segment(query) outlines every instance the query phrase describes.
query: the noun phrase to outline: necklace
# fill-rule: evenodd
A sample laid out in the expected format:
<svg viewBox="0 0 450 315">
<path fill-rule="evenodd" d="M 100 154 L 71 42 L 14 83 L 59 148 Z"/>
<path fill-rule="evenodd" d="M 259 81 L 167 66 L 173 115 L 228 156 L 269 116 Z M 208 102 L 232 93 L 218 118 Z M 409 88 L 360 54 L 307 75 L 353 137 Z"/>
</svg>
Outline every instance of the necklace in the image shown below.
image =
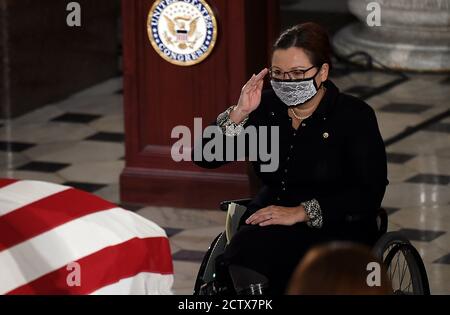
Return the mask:
<svg viewBox="0 0 450 315">
<path fill-rule="evenodd" d="M 290 108 L 291 111 L 294 117 L 299 120 L 304 120 L 310 117 L 311 117 L 314 112 L 309 115 L 304 117 L 300 116 L 298 116 L 295 112 L 293 108 Z M 324 92 L 326 91 L 326 88 L 322 86 L 320 89 L 321 90 Z"/>
<path fill-rule="evenodd" d="M 290 109 L 295 118 L 299 120 L 304 120 L 312 116 L 312 114 L 309 115 L 304 117 L 300 116 L 299 116 L 295 113 L 294 109 L 290 108 L 292 109 Z"/>
</svg>

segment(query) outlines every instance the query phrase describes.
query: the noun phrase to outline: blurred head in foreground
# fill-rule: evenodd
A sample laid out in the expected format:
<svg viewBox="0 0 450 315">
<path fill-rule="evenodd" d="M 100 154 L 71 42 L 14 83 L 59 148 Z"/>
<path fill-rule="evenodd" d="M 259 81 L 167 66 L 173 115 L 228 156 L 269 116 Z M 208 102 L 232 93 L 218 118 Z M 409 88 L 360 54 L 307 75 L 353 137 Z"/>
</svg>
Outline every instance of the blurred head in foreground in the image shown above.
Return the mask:
<svg viewBox="0 0 450 315">
<path fill-rule="evenodd" d="M 301 262 L 294 273 L 288 288 L 287 294 L 292 295 L 381 295 L 392 294 L 392 286 L 387 274 L 386 270 L 381 262 L 371 253 L 370 249 L 364 246 L 350 243 L 339 242 L 336 242 L 316 247 L 310 250 Z"/>
</svg>

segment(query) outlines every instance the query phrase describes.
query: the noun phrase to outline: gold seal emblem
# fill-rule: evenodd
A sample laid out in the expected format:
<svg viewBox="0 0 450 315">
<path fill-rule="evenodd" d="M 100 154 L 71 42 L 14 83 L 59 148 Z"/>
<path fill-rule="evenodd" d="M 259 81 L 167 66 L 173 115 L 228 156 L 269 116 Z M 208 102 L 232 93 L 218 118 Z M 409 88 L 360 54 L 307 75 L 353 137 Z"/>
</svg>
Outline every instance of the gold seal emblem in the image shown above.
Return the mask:
<svg viewBox="0 0 450 315">
<path fill-rule="evenodd" d="M 151 43 L 156 52 L 164 59 L 173 64 L 181 66 L 189 66 L 197 64 L 201 62 L 210 55 L 213 50 L 216 43 L 218 31 L 217 20 L 210 6 L 203 0 L 157 0 L 153 5 L 148 15 L 147 28 L 148 35 Z"/>
</svg>

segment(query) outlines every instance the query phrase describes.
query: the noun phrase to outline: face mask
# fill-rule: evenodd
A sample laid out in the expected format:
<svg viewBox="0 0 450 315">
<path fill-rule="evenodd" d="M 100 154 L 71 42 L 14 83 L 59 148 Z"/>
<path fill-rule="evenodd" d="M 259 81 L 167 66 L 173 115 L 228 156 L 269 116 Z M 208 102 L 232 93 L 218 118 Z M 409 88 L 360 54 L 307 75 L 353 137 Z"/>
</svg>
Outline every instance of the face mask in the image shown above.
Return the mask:
<svg viewBox="0 0 450 315">
<path fill-rule="evenodd" d="M 305 103 L 315 96 L 321 86 L 317 87 L 315 80 L 315 78 L 319 72 L 319 70 L 314 77 L 308 79 L 294 80 L 290 80 L 286 81 L 282 80 L 271 80 L 272 87 L 279 99 L 289 107 L 300 105 Z"/>
</svg>

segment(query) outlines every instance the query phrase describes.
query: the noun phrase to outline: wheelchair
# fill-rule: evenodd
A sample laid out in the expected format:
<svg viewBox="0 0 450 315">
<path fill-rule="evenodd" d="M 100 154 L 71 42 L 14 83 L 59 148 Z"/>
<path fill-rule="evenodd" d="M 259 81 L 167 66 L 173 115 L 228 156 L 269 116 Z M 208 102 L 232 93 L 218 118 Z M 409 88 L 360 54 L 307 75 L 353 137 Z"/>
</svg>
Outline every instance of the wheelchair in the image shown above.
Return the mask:
<svg viewBox="0 0 450 315">
<path fill-rule="evenodd" d="M 387 232 L 388 224 L 388 216 L 386 210 L 382 208 L 378 211 L 377 220 L 379 235 L 378 241 L 372 249 L 375 256 L 384 263 L 393 287 L 393 291 L 394 295 L 430 295 L 428 279 L 425 267 L 420 255 L 411 242 L 399 232 Z M 200 266 L 194 287 L 193 295 L 216 295 L 221 294 L 221 288 L 218 288 L 215 282 L 216 276 L 215 264 L 217 257 L 223 253 L 228 243 L 233 235 L 237 230 L 239 221 L 251 199 L 228 200 L 220 203 L 220 210 L 225 211 L 232 212 L 234 219 L 227 216 L 226 230 L 216 237 L 208 249 Z M 265 293 L 260 288 L 251 286 L 249 290 L 240 294 L 256 295 Z"/>
</svg>

